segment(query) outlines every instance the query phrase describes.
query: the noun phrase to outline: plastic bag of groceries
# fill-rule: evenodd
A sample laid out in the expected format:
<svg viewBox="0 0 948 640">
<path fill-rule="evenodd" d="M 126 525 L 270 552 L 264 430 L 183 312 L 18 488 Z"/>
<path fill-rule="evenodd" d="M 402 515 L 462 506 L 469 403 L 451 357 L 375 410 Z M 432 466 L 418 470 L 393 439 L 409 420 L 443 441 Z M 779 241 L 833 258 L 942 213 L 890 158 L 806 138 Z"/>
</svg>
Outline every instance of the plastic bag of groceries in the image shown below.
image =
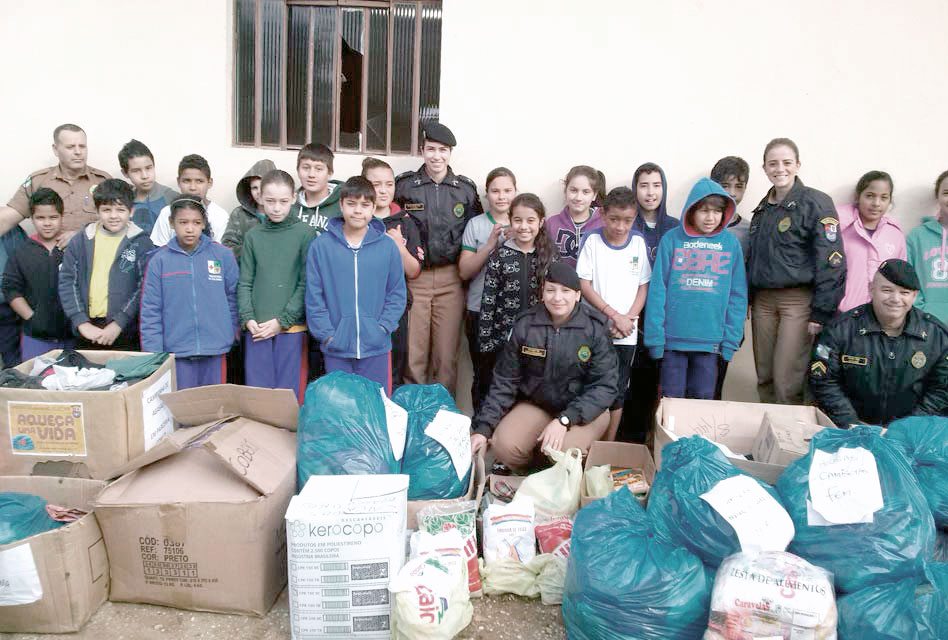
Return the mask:
<svg viewBox="0 0 948 640">
<path fill-rule="evenodd" d="M 332 372 L 310 383 L 306 390 L 298 421 L 297 470 L 298 487 L 303 487 L 310 475 L 400 474 L 400 466 L 395 453 L 400 459 L 404 442 L 404 427 L 392 425 L 391 437 L 387 416 L 386 403 L 390 403 L 380 385 L 358 375 L 341 372 Z"/>
<path fill-rule="evenodd" d="M 889 425 L 885 437 L 899 442 L 906 448 L 923 493 L 929 504 L 937 527 L 948 528 L 948 417 L 920 416 L 904 418 L 893 422 Z"/>
<path fill-rule="evenodd" d="M 477 505 L 476 501 L 457 500 L 449 502 L 432 504 L 421 509 L 417 515 L 418 529 L 433 535 L 448 531 L 457 530 L 464 543 L 464 554 L 467 561 L 468 583 L 470 594 L 477 596 L 481 595 L 482 585 L 478 561 L 477 529 L 476 522 Z"/>
<path fill-rule="evenodd" d="M 647 509 L 656 531 L 666 542 L 686 547 L 711 567 L 717 567 L 726 557 L 741 551 L 784 550 L 793 535 L 792 524 L 773 488 L 753 478 L 733 465 L 713 442 L 699 436 L 692 436 L 667 444 L 662 451 L 662 467 L 656 476 L 650 495 Z"/>
<path fill-rule="evenodd" d="M 562 609 L 565 626 L 570 640 L 685 640 L 701 638 L 706 626 L 713 575 L 708 572 L 698 557 L 680 546 L 669 544 L 655 534 L 650 518 L 631 492 L 617 491 L 586 506 L 577 513 L 573 527 Z"/>
<path fill-rule="evenodd" d="M 571 516 L 579 509 L 583 470 L 582 465 L 582 451 L 576 447 L 565 451 L 549 450 L 545 453 L 555 462 L 551 467 L 527 476 L 521 484 L 516 496 L 528 496 L 533 499 L 538 519 L 544 520 L 559 516 Z"/>
<path fill-rule="evenodd" d="M 948 564 L 928 564 L 921 576 L 904 578 L 900 580 L 873 585 L 841 597 L 838 602 L 839 616 L 839 640 L 943 640 L 948 637 Z"/>
<path fill-rule="evenodd" d="M 389 589 L 394 596 L 392 611 L 392 637 L 397 640 L 451 640 L 471 622 L 473 613 L 467 581 L 466 560 L 460 555 L 442 555 L 433 553 L 410 559 L 390 582 Z"/>
<path fill-rule="evenodd" d="M 454 499 L 465 495 L 470 482 L 470 422 L 458 409 L 449 392 L 440 384 L 425 385 L 403 385 L 392 394 L 392 400 L 408 412 L 408 428 L 404 454 L 401 464 L 401 473 L 410 476 L 408 500 Z M 463 424 L 443 425 L 444 432 L 432 431 L 432 426 L 442 428 L 434 421 L 441 411 L 461 416 Z M 463 453 L 468 463 L 459 475 L 454 458 Z"/>
<path fill-rule="evenodd" d="M 51 519 L 46 509 L 47 502 L 43 498 L 30 494 L 14 492 L 0 492 L 0 545 L 4 545 L 61 527 L 64 523 Z"/>
<path fill-rule="evenodd" d="M 778 480 L 777 488 L 797 530 L 789 551 L 833 573 L 837 592 L 850 593 L 868 586 L 921 575 L 923 563 L 932 557 L 935 530 L 931 512 L 902 447 L 891 440 L 881 437 L 879 427 L 859 426 L 849 430 L 825 429 L 814 436 L 808 454 L 790 464 Z"/>
<path fill-rule="evenodd" d="M 814 640 L 836 640 L 837 612 L 832 576 L 827 572 L 790 553 L 774 551 L 740 553 L 729 557 L 720 565 L 715 580 L 708 626 L 703 640 L 754 640 L 758 638 L 806 638 Z"/>
</svg>

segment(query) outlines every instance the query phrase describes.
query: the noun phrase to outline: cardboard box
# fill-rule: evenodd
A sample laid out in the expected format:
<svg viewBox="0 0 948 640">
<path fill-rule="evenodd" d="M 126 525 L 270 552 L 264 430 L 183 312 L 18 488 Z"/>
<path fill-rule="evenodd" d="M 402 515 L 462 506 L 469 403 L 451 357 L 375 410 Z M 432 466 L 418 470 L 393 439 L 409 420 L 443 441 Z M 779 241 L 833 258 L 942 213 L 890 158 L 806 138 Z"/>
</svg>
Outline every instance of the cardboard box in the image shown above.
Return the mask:
<svg viewBox="0 0 948 640">
<path fill-rule="evenodd" d="M 439 500 L 419 500 L 407 502 L 407 529 L 417 529 L 417 515 L 420 510 L 431 505 L 473 500 L 480 504 L 487 482 L 484 456 L 478 455 L 472 462 L 472 471 L 467 492 L 463 497 L 455 499 Z"/>
<path fill-rule="evenodd" d="M 289 425 L 287 405 L 298 411 L 294 392 L 222 385 L 192 389 L 162 396 L 177 420 L 185 425 L 222 416 L 202 426 L 181 428 L 124 468 L 127 473 L 101 493 L 95 504 L 110 558 L 113 601 L 143 602 L 191 610 L 265 615 L 286 583 L 286 538 L 282 519 L 296 485 L 296 438 Z"/>
<path fill-rule="evenodd" d="M 391 636 L 391 598 L 388 588 L 390 580 L 404 565 L 408 475 L 354 475 L 350 476 L 312 476 L 298 496 L 293 497 L 286 514 L 288 557 L 290 624 L 293 638 L 358 638 L 376 640 L 388 640 Z"/>
<path fill-rule="evenodd" d="M 105 480 L 117 476 L 116 470 L 154 446 L 174 429 L 173 418 L 160 399 L 160 395 L 175 390 L 175 374 L 173 354 L 148 378 L 119 391 L 54 391 L 0 387 L 0 473 L 12 475 L 51 475 L 92 478 Z M 102 364 L 109 360 L 144 354 L 118 351 L 80 351 L 91 362 Z M 31 360 L 15 368 L 28 375 L 33 364 Z M 48 353 L 58 356 L 60 350 Z"/>
<path fill-rule="evenodd" d="M 107 598 L 109 590 L 109 563 L 103 538 L 95 514 L 89 513 L 78 520 L 63 527 L 8 544 L 0 547 L 0 632 L 45 633 L 65 633 L 78 631 Z M 71 478 L 35 477 L 0 477 L 0 490 L 38 495 L 53 504 L 90 511 L 92 501 L 107 484 L 101 481 Z M 33 603 L 9 604 L 14 580 L 21 587 L 34 587 L 37 599 Z"/>
<path fill-rule="evenodd" d="M 608 465 L 616 467 L 641 469 L 651 490 L 656 472 L 656 467 L 649 449 L 643 445 L 619 442 L 613 442 L 597 441 L 592 444 L 587 455 L 584 466 L 584 472 L 594 466 Z M 581 508 L 597 499 L 588 496 L 586 490 L 585 477 L 581 487 Z"/>
<path fill-rule="evenodd" d="M 778 416 L 767 411 L 751 450 L 754 461 L 785 466 L 807 454 L 813 436 L 824 428 L 824 426 Z"/>
<path fill-rule="evenodd" d="M 725 445 L 735 453 L 746 455 L 750 454 L 764 418 L 765 413 L 770 412 L 785 419 L 798 420 L 834 428 L 832 421 L 816 407 L 672 398 L 662 398 L 655 416 L 655 427 L 654 456 L 657 469 L 661 469 L 661 449 L 678 437 L 701 435 Z M 747 460 L 731 459 L 731 463 L 768 484 L 774 484 L 786 466 Z"/>
</svg>

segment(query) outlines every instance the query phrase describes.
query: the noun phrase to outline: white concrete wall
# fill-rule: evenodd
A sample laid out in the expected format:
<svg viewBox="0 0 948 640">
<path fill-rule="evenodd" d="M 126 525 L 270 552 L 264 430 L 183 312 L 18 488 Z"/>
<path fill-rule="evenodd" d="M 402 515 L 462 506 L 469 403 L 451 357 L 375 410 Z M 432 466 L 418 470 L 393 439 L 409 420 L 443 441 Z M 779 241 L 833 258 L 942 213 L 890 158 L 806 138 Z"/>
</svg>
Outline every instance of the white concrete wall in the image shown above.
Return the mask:
<svg viewBox="0 0 948 640">
<path fill-rule="evenodd" d="M 488 170 L 502 163 L 517 172 L 521 189 L 539 192 L 553 211 L 562 205 L 559 180 L 572 164 L 587 163 L 604 170 L 610 186 L 629 183 L 636 165 L 653 160 L 664 166 L 670 182 L 669 210 L 677 213 L 691 184 L 722 155 L 741 155 L 753 165 L 750 186 L 742 212 L 750 211 L 769 185 L 759 167 L 763 145 L 774 136 L 791 136 L 801 146 L 803 180 L 841 200 L 847 199 L 859 174 L 875 168 L 891 171 L 896 181 L 896 215 L 909 228 L 933 209 L 931 182 L 947 166 L 948 128 L 941 122 L 948 99 L 943 66 L 948 57 L 948 4 L 942 0 L 853 0 L 785 2 L 681 0 L 444 0 L 441 117 L 458 135 L 453 167 L 481 183 Z M 232 3 L 228 0 L 0 0 L 0 73 L 3 152 L 0 156 L 0 199 L 6 200 L 29 172 L 52 163 L 50 130 L 66 120 L 82 125 L 90 135 L 90 164 L 119 175 L 116 152 L 131 136 L 146 142 L 156 154 L 160 181 L 173 185 L 177 161 L 188 152 L 207 156 L 216 181 L 210 197 L 227 207 L 235 205 L 233 187 L 248 165 L 265 156 L 292 173 L 296 153 L 232 147 Z M 730 388 L 745 398 L 752 378 L 745 348 Z M 345 177 L 360 170 L 361 155 L 338 155 L 335 176 Z M 418 166 L 417 158 L 392 158 L 396 171 Z"/>
</svg>

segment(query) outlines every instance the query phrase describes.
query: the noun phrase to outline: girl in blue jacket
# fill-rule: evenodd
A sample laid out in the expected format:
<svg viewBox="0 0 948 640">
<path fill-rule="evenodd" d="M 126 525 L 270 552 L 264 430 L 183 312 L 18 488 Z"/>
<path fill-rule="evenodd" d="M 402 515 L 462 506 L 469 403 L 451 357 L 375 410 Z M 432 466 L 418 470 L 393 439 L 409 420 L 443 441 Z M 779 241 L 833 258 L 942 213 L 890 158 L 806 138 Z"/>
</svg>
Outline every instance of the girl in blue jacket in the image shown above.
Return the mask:
<svg viewBox="0 0 948 640">
<path fill-rule="evenodd" d="M 739 240 L 726 228 L 735 214 L 736 204 L 719 184 L 703 177 L 692 188 L 682 214 L 682 225 L 669 230 L 659 243 L 646 305 L 644 342 L 654 360 L 661 359 L 661 387 L 664 396 L 711 399 L 714 395 L 719 355 L 729 362 L 741 343 L 747 308 L 747 289 L 743 255 Z"/>
<path fill-rule="evenodd" d="M 170 222 L 175 235 L 168 243 L 153 253 L 147 266 L 143 284 L 140 315 L 140 330 L 142 347 L 145 351 L 175 353 L 177 389 L 225 383 L 226 379 L 226 356 L 236 339 L 238 327 L 236 292 L 239 275 L 236 261 L 231 250 L 211 240 L 206 233 L 208 219 L 205 205 L 195 198 L 181 197 L 170 204 Z"/>
<path fill-rule="evenodd" d="M 313 241 L 308 251 L 306 274 L 306 314 L 309 331 L 319 342 L 324 355 L 327 373 L 338 370 L 357 374 L 379 383 L 390 394 L 392 385 L 390 356 L 392 336 L 406 307 L 407 291 L 399 248 L 386 233 L 384 224 L 374 217 L 375 191 L 371 181 L 356 175 L 341 186 L 340 201 L 342 216 L 330 220 L 326 231 Z"/>
</svg>

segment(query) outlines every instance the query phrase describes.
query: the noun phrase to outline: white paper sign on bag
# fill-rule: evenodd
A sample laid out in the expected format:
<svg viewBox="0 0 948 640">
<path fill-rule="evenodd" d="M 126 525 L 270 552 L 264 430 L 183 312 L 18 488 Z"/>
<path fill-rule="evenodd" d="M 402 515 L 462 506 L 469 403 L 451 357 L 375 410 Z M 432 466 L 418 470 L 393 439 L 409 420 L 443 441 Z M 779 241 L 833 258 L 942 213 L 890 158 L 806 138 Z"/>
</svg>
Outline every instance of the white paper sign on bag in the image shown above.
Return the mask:
<svg viewBox="0 0 948 640">
<path fill-rule="evenodd" d="M 794 536 L 795 531 L 792 520 L 786 511 L 754 478 L 744 475 L 738 475 L 718 482 L 712 489 L 701 496 L 708 504 L 732 526 L 744 552 L 765 551 L 784 551 Z"/>
<path fill-rule="evenodd" d="M 843 447 L 832 454 L 819 449 L 814 450 L 809 473 L 809 490 L 812 509 L 830 524 L 851 524 L 865 522 L 867 518 L 883 507 L 884 503 L 876 460 L 870 451 L 862 447 L 851 448 Z"/>
<path fill-rule="evenodd" d="M 806 500 L 807 514 L 807 526 L 834 526 L 835 523 L 829 521 L 822 517 L 818 512 L 813 509 L 812 501 L 809 499 Z M 872 513 L 868 513 L 860 520 L 851 524 L 869 524 L 873 523 L 874 518 Z"/>
<path fill-rule="evenodd" d="M 11 606 L 29 604 L 40 600 L 43 596 L 42 586 L 38 574 L 30 544 L 22 544 L 16 547 L 0 552 L 0 606 Z"/>
<path fill-rule="evenodd" d="M 425 429 L 425 434 L 438 442 L 448 451 L 460 481 L 470 471 L 472 458 L 470 439 L 470 429 L 471 419 L 464 415 L 441 409 Z"/>
<path fill-rule="evenodd" d="M 395 460 L 400 461 L 403 457 L 408 425 L 408 414 L 406 410 L 399 405 L 388 398 L 382 388 L 380 392 L 382 398 L 386 416 L 387 429 Z"/>
</svg>

